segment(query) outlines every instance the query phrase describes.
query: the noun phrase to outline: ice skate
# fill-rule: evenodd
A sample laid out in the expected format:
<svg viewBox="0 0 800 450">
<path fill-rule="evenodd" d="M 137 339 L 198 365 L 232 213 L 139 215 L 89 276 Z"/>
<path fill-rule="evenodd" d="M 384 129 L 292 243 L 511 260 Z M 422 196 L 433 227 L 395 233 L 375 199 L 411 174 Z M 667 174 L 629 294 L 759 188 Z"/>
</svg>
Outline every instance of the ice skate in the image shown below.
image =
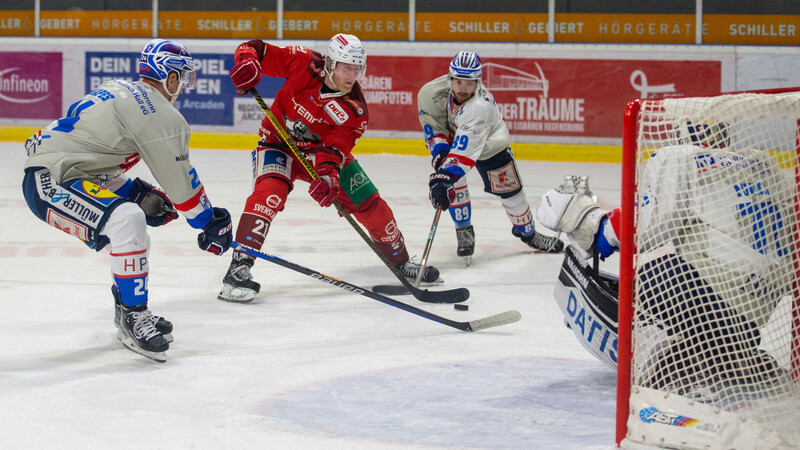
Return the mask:
<svg viewBox="0 0 800 450">
<path fill-rule="evenodd" d="M 415 282 L 421 266 L 420 264 L 410 259 L 403 264 L 395 265 L 412 284 Z M 444 281 L 439 278 L 439 270 L 433 266 L 427 265 L 425 268 L 421 281 L 428 283 L 441 283 Z"/>
<path fill-rule="evenodd" d="M 120 304 L 120 330 L 122 334 L 121 341 L 125 347 L 134 352 L 144 356 L 157 362 L 165 362 L 167 358 L 165 354 L 169 347 L 169 344 L 161 333 L 156 329 L 154 317 L 146 305 L 128 306 Z"/>
<path fill-rule="evenodd" d="M 512 228 L 512 235 L 519 238 L 530 247 L 541 252 L 554 253 L 558 253 L 562 252 L 564 248 L 564 244 L 561 240 L 554 236 L 547 236 L 535 231 L 533 235 L 525 237 L 516 228 Z"/>
<path fill-rule="evenodd" d="M 168 343 L 173 343 L 173 338 L 172 334 L 173 328 L 172 323 L 164 318 L 156 315 L 151 314 L 151 319 L 154 325 Z M 116 338 L 121 341 L 123 340 L 123 333 L 120 325 L 122 314 L 122 305 L 119 299 L 119 293 L 116 287 L 112 285 L 112 293 L 115 303 L 115 309 L 114 322 L 117 329 Z"/>
<path fill-rule="evenodd" d="M 473 226 L 471 225 L 461 228 L 456 228 L 456 233 L 458 245 L 457 251 L 457 255 L 462 258 L 468 267 L 471 263 L 475 245 L 475 236 Z"/>
<path fill-rule="evenodd" d="M 260 291 L 260 284 L 256 282 L 252 281 L 252 276 L 250 270 L 254 264 L 254 258 L 244 253 L 238 252 L 234 252 L 232 260 L 228 270 L 223 280 L 223 286 L 218 295 L 218 300 L 240 303 L 250 303 L 254 298 L 255 294 Z"/>
</svg>

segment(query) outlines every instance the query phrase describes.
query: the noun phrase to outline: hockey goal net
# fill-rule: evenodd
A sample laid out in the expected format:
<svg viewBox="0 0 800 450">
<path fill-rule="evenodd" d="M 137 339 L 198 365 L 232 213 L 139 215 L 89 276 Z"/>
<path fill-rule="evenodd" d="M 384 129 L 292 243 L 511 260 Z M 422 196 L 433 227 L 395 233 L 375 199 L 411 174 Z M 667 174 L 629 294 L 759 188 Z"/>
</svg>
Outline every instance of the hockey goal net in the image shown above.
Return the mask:
<svg viewBox="0 0 800 450">
<path fill-rule="evenodd" d="M 617 441 L 623 448 L 657 447 L 678 448 L 800 448 L 800 397 L 798 361 L 800 242 L 800 205 L 798 159 L 800 152 L 800 89 L 725 94 L 705 97 L 634 100 L 626 109 L 623 142 L 622 233 L 620 285 Z"/>
</svg>

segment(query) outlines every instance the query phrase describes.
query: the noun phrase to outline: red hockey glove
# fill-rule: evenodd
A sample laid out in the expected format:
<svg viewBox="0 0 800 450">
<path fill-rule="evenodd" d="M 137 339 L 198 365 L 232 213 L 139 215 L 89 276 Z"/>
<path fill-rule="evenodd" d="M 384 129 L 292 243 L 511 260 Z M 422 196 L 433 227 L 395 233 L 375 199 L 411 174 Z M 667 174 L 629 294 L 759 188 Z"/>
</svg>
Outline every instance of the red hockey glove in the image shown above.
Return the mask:
<svg viewBox="0 0 800 450">
<path fill-rule="evenodd" d="M 261 69 L 260 62 L 255 52 L 244 52 L 240 55 L 238 60 L 230 72 L 230 76 L 237 89 L 237 95 L 245 95 L 249 89 L 254 88 L 259 82 L 261 78 Z"/>
<path fill-rule="evenodd" d="M 319 177 L 311 182 L 309 188 L 309 193 L 313 199 L 319 203 L 323 207 L 329 207 L 337 197 L 341 190 L 339 182 L 339 177 L 338 168 L 332 164 L 328 163 L 322 163 L 315 168 Z"/>
<path fill-rule="evenodd" d="M 171 201 L 165 192 L 159 188 L 138 178 L 133 179 L 133 187 L 128 197 L 129 200 L 137 203 L 146 215 L 146 222 L 148 226 L 155 227 L 161 226 L 166 224 L 177 218 L 178 214 Z"/>
</svg>

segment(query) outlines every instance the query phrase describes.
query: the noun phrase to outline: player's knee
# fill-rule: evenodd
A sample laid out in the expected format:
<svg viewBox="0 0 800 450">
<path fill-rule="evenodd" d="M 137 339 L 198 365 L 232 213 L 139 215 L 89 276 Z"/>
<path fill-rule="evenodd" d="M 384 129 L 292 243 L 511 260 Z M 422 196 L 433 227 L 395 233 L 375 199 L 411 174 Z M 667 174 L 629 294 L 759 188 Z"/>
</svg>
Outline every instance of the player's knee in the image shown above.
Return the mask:
<svg viewBox="0 0 800 450">
<path fill-rule="evenodd" d="M 142 249 L 149 247 L 149 238 L 147 231 L 146 216 L 139 206 L 131 202 L 124 202 L 113 210 L 108 219 L 101 233 L 109 239 L 113 251 L 117 252 Z"/>
</svg>

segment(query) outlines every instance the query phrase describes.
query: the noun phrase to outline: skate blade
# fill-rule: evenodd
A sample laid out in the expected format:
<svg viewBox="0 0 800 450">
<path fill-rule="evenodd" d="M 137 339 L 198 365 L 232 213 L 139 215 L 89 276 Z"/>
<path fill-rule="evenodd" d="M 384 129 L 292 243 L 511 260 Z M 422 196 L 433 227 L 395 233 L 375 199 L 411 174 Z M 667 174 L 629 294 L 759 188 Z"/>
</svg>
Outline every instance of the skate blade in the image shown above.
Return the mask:
<svg viewBox="0 0 800 450">
<path fill-rule="evenodd" d="M 159 363 L 163 363 L 167 361 L 167 358 L 165 352 L 154 352 L 145 350 L 140 347 L 136 345 L 135 341 L 134 341 L 123 333 L 121 341 L 124 347 L 129 350 L 145 357 Z"/>
<path fill-rule="evenodd" d="M 467 267 L 468 267 L 471 265 L 472 259 L 472 255 L 468 255 L 470 256 L 461 256 L 462 259 Z"/>
<path fill-rule="evenodd" d="M 171 343 L 174 341 L 173 337 L 171 333 L 167 333 L 169 334 L 162 334 L 162 335 L 167 342 L 167 343 Z M 116 338 L 117 340 L 122 341 L 124 336 L 124 334 L 121 330 L 117 329 Z"/>
<path fill-rule="evenodd" d="M 238 288 L 228 284 L 224 284 L 218 295 L 217 299 L 223 301 L 238 303 L 248 303 L 253 300 L 256 292 L 254 290 L 245 288 Z"/>
</svg>

